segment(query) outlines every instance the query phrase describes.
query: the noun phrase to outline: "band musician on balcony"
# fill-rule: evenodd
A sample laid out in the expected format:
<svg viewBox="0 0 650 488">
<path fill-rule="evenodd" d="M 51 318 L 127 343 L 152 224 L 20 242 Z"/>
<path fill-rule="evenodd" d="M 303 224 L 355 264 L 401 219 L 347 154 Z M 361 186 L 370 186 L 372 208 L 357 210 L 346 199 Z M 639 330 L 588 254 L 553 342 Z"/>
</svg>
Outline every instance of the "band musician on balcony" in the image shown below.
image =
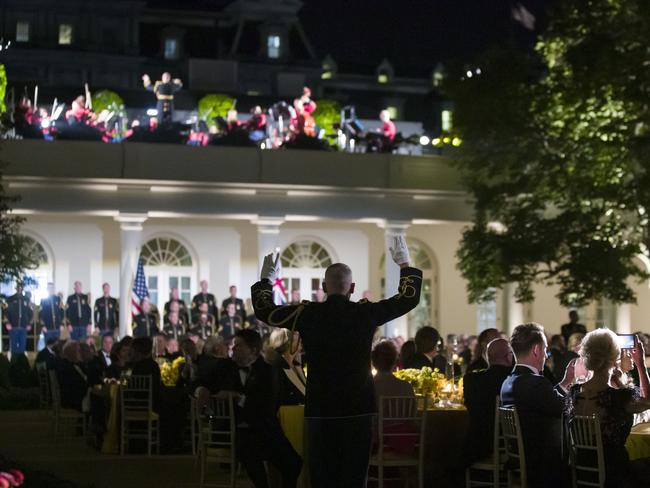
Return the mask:
<svg viewBox="0 0 650 488">
<path fill-rule="evenodd" d="M 154 93 L 157 99 L 157 116 L 162 124 L 171 123 L 174 109 L 174 94 L 182 89 L 182 81 L 177 78 L 172 80 L 170 72 L 164 72 L 160 80 L 156 81 L 153 85 L 148 74 L 144 74 L 142 77 L 144 88 Z"/>
</svg>

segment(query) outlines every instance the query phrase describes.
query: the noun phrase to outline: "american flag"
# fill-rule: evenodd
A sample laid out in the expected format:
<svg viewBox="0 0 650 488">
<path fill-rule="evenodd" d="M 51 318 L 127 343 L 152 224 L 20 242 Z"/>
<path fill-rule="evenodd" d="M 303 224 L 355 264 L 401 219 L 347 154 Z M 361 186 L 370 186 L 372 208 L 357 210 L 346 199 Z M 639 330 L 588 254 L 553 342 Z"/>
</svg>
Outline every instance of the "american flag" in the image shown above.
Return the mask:
<svg viewBox="0 0 650 488">
<path fill-rule="evenodd" d="M 148 290 L 145 277 L 143 263 L 142 259 L 139 259 L 138 266 L 136 274 L 133 288 L 132 293 L 132 316 L 139 315 L 141 312 L 140 303 L 142 299 L 149 296 Z"/>
</svg>

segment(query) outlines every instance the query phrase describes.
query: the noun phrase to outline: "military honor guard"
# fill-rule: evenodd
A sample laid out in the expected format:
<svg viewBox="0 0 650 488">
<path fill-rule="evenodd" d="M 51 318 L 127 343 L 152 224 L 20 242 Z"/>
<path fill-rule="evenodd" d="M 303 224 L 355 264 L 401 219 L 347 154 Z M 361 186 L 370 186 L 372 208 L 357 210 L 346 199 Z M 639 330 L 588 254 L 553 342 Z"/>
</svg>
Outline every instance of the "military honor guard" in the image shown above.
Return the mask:
<svg viewBox="0 0 650 488">
<path fill-rule="evenodd" d="M 55 293 L 54 284 L 49 282 L 47 286 L 48 293 L 48 297 L 41 300 L 40 304 L 39 319 L 41 326 L 41 331 L 44 336 L 45 344 L 50 339 L 58 340 L 63 329 L 65 320 L 65 313 L 62 298 Z"/>
<path fill-rule="evenodd" d="M 110 296 L 110 286 L 108 283 L 104 283 L 102 287 L 103 295 L 95 301 L 94 312 L 95 331 L 97 335 L 114 334 L 115 330 L 119 324 L 119 303 L 116 298 Z"/>
<path fill-rule="evenodd" d="M 202 303 L 199 307 L 199 313 L 195 317 L 192 328 L 190 330 L 191 333 L 196 335 L 205 340 L 206 339 L 214 334 L 215 316 L 208 313 L 208 303 Z"/>
<path fill-rule="evenodd" d="M 185 334 L 186 327 L 184 322 L 179 316 L 178 311 L 171 311 L 168 315 L 163 326 L 163 332 L 167 337 L 171 337 L 177 340 Z"/>
<path fill-rule="evenodd" d="M 23 294 L 23 289 L 21 285 L 17 285 L 15 294 L 7 298 L 6 304 L 6 308 L 3 315 L 5 315 L 5 328 L 9 335 L 10 343 L 10 351 L 13 353 L 25 353 L 27 342 L 27 332 L 32 330 L 33 312 L 29 297 Z"/>
<path fill-rule="evenodd" d="M 223 301 L 221 307 L 221 316 L 223 316 L 226 312 L 229 304 L 233 304 L 235 308 L 236 314 L 240 317 L 242 325 L 246 318 L 246 312 L 243 300 L 237 297 L 237 287 L 233 284 L 229 289 L 230 296 Z"/>
<path fill-rule="evenodd" d="M 232 338 L 237 330 L 242 329 L 243 322 L 240 315 L 237 313 L 235 304 L 229 303 L 226 308 L 226 312 L 222 316 L 219 322 L 219 333 L 224 339 L 228 340 Z"/>
<path fill-rule="evenodd" d="M 158 326 L 159 316 L 152 312 L 150 301 L 148 298 L 143 298 L 140 303 L 141 313 L 135 316 L 132 327 L 133 337 L 152 337 L 158 334 L 159 330 Z"/>
<path fill-rule="evenodd" d="M 157 100 L 157 116 L 159 121 L 163 124 L 172 122 L 174 106 L 174 96 L 176 92 L 180 91 L 183 86 L 181 80 L 177 78 L 172 80 L 170 72 L 163 72 L 161 79 L 152 84 L 151 80 L 148 74 L 143 74 L 142 79 L 145 89 L 153 92 Z"/>
<path fill-rule="evenodd" d="M 189 311 L 187 306 L 184 300 L 180 299 L 179 292 L 178 288 L 175 287 L 171 289 L 170 297 L 169 301 L 165 303 L 164 308 L 164 321 L 166 321 L 169 313 L 174 310 L 177 310 L 180 320 L 187 324 L 189 321 Z"/>
<path fill-rule="evenodd" d="M 74 284 L 74 294 L 68 296 L 66 304 L 66 317 L 71 328 L 71 340 L 82 340 L 93 331 L 91 329 L 92 311 L 90 305 L 90 295 L 82 293 L 82 283 L 77 280 Z"/>
<path fill-rule="evenodd" d="M 201 292 L 193 297 L 192 302 L 192 323 L 196 322 L 195 314 L 197 318 L 200 313 L 199 308 L 203 303 L 208 305 L 207 313 L 217 318 L 218 313 L 216 299 L 214 295 L 208 292 L 208 283 L 206 280 L 202 280 L 200 283 Z"/>
</svg>

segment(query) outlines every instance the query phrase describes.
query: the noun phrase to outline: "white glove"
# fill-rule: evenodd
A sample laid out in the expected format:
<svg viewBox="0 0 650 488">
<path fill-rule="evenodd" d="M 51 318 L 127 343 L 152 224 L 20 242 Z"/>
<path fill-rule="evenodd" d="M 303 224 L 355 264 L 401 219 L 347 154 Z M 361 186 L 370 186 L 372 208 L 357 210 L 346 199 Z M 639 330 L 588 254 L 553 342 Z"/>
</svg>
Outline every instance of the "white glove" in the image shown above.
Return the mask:
<svg viewBox="0 0 650 488">
<path fill-rule="evenodd" d="M 410 259 L 408 248 L 405 239 L 403 235 L 398 235 L 393 237 L 393 245 L 389 249 L 393 260 L 396 264 L 401 265 L 409 263 Z"/>
<path fill-rule="evenodd" d="M 267 279 L 272 282 L 274 282 L 278 275 L 279 271 L 279 253 L 274 259 L 272 253 L 265 256 L 263 262 L 261 271 L 260 276 L 261 279 Z"/>
</svg>

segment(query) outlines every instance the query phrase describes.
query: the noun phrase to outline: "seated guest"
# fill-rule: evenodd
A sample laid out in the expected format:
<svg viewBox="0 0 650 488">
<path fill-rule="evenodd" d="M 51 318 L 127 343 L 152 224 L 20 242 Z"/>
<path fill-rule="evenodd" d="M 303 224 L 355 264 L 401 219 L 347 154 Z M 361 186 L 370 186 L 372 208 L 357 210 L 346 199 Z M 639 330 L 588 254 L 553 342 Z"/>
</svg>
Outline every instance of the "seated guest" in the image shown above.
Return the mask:
<svg viewBox="0 0 650 488">
<path fill-rule="evenodd" d="M 551 337 L 549 344 L 549 358 L 545 366 L 549 367 L 554 376 L 557 377 L 562 375 L 565 368 L 561 368 L 563 362 L 562 358 L 566 351 L 566 344 L 562 335 L 560 334 L 556 334 Z"/>
<path fill-rule="evenodd" d="M 404 364 L 404 368 L 409 369 L 421 369 L 425 367 L 429 367 L 433 369 L 437 369 L 444 373 L 446 369 L 446 359 L 438 353 L 438 345 L 440 341 L 440 337 L 439 333 L 435 328 L 428 326 L 424 326 L 417 331 L 415 337 L 416 353 L 409 361 Z"/>
<path fill-rule="evenodd" d="M 563 381 L 555 387 L 550 381 L 541 374 L 546 359 L 547 345 L 543 327 L 535 322 L 516 326 L 511 337 L 511 345 L 516 361 L 513 371 L 505 380 L 501 389 L 501 402 L 505 407 L 515 406 L 518 412 L 524 445 L 528 483 L 531 488 L 563 487 L 567 480 L 567 462 L 563 459 L 562 432 L 562 416 L 564 404 L 564 396 L 574 377 L 574 361 L 568 365 Z"/>
<path fill-rule="evenodd" d="M 82 411 L 82 404 L 88 390 L 87 378 L 85 373 L 81 366 L 81 353 L 80 344 L 76 341 L 68 341 L 62 350 L 62 361 L 58 362 L 57 373 L 61 395 L 61 403 L 64 408 L 69 408 Z"/>
<path fill-rule="evenodd" d="M 650 380 L 644 364 L 644 349 L 641 343 L 631 350 L 635 368 L 640 372 L 640 388 L 628 388 L 620 382 L 617 376 L 612 374 L 616 369 L 616 365 L 621 353 L 616 334 L 607 329 L 597 329 L 585 335 L 579 352 L 587 370 L 593 372 L 591 379 L 583 384 L 577 384 L 572 387 L 567 398 L 567 416 L 569 423 L 574 416 L 597 416 L 601 426 L 607 488 L 621 488 L 646 486 L 650 473 L 647 462 L 643 461 L 631 464 L 625 445 L 633 423 L 633 416 L 650 408 L 649 389 Z"/>
<path fill-rule="evenodd" d="M 191 394 L 198 385 L 198 369 L 197 360 L 199 355 L 196 345 L 191 339 L 187 338 L 182 340 L 180 346 L 182 354 L 185 360 L 180 369 L 180 375 L 183 383 Z"/>
<path fill-rule="evenodd" d="M 43 363 L 47 370 L 54 370 L 56 366 L 56 361 L 57 357 L 54 350 L 54 346 L 57 342 L 57 338 L 52 336 L 47 339 L 45 348 L 38 352 L 34 363 L 38 364 Z"/>
<path fill-rule="evenodd" d="M 166 360 L 172 361 L 182 356 L 179 350 L 179 343 L 177 339 L 173 337 L 166 337 L 165 356 Z"/>
<path fill-rule="evenodd" d="M 218 377 L 217 379 L 219 361 L 228 357 L 228 347 L 220 336 L 212 336 L 207 339 L 204 345 L 202 354 L 197 357 L 197 381 L 198 385 L 207 388 L 212 393 L 218 392 Z"/>
<path fill-rule="evenodd" d="M 165 358 L 166 352 L 166 347 L 167 341 L 166 337 L 162 334 L 158 334 L 153 337 L 154 345 L 154 349 L 153 353 L 156 358 Z"/>
<path fill-rule="evenodd" d="M 278 380 L 279 405 L 292 405 L 305 404 L 306 379 L 302 366 L 298 360 L 300 356 L 300 339 L 297 333 L 291 341 L 292 333 L 286 329 L 274 329 L 270 336 L 268 345 L 269 349 L 269 353 L 266 358 L 269 363 L 273 366 Z"/>
<path fill-rule="evenodd" d="M 378 399 L 383 396 L 405 396 L 414 397 L 414 392 L 412 386 L 407 382 L 394 377 L 393 372 L 398 356 L 397 350 L 393 342 L 389 340 L 382 340 L 375 345 L 372 351 L 371 356 L 372 365 L 376 371 L 374 378 L 374 382 L 375 392 Z"/>
<path fill-rule="evenodd" d="M 228 303 L 226 306 L 226 313 L 223 314 L 219 322 L 219 335 L 228 341 L 236 332 L 242 328 L 242 322 L 241 315 L 236 313 L 236 305 L 232 303 Z"/>
<path fill-rule="evenodd" d="M 185 323 L 181 320 L 177 311 L 170 311 L 167 316 L 165 323 L 163 327 L 163 333 L 168 336 L 174 338 L 178 340 L 185 332 Z"/>
<path fill-rule="evenodd" d="M 473 371 L 487 369 L 488 365 L 486 356 L 487 346 L 490 342 L 502 336 L 496 328 L 488 328 L 481 332 L 478 337 L 478 341 L 475 352 L 475 359 L 469 364 L 468 371 Z"/>
<path fill-rule="evenodd" d="M 465 458 L 469 464 L 492 455 L 493 446 L 495 408 L 496 397 L 499 396 L 503 382 L 512 371 L 513 355 L 512 350 L 507 340 L 498 337 L 488 344 L 487 349 L 488 369 L 466 373 L 463 379 L 464 395 L 464 402 L 469 414 L 470 422 L 465 445 Z"/>
<path fill-rule="evenodd" d="M 106 369 L 104 373 L 104 378 L 109 379 L 120 379 L 122 376 L 128 369 L 131 354 L 130 349 L 130 345 L 121 342 L 114 343 L 111 349 L 110 356 L 111 364 Z"/>
<path fill-rule="evenodd" d="M 132 355 L 131 372 L 132 375 L 138 375 L 151 376 L 152 400 L 154 411 L 159 412 L 160 404 L 161 378 L 160 368 L 156 362 L 152 357 L 153 343 L 151 337 L 140 337 L 133 339 L 131 346 Z"/>
<path fill-rule="evenodd" d="M 278 404 L 273 369 L 260 355 L 263 341 L 257 332 L 250 330 L 238 330 L 235 335 L 231 359 L 225 359 L 220 363 L 219 386 L 221 391 L 231 391 L 236 393 L 238 398 L 236 406 L 237 438 L 236 452 L 239 460 L 243 465 L 255 488 L 266 488 L 268 484 L 264 461 L 269 462 L 282 474 L 284 488 L 295 487 L 303 463 L 283 432 L 277 417 Z"/>
<path fill-rule="evenodd" d="M 111 360 L 110 355 L 114 342 L 113 337 L 111 333 L 107 333 L 103 335 L 101 349 L 98 356 L 101 361 L 102 365 L 102 369 L 104 370 L 111 365 Z"/>
<path fill-rule="evenodd" d="M 414 356 L 416 352 L 416 348 L 414 340 L 408 340 L 401 345 L 398 361 L 398 369 L 406 369 L 405 364 L 409 364 Z"/>
</svg>

